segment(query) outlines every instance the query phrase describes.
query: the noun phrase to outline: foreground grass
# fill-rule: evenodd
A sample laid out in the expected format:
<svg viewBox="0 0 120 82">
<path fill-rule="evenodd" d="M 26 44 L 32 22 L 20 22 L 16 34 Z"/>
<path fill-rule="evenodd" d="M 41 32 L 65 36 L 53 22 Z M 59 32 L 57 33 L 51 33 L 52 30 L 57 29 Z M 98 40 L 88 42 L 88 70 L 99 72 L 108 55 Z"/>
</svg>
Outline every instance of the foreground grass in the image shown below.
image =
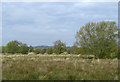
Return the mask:
<svg viewBox="0 0 120 82">
<path fill-rule="evenodd" d="M 3 74 L 2 76 L 3 80 L 117 80 L 118 78 L 118 60 L 116 59 L 99 59 L 101 60 L 93 59 L 82 59 L 81 57 L 77 56 L 48 56 L 36 55 L 18 56 L 14 56 L 10 55 L 8 56 L 3 56 L 3 62 L 2 68 Z"/>
</svg>

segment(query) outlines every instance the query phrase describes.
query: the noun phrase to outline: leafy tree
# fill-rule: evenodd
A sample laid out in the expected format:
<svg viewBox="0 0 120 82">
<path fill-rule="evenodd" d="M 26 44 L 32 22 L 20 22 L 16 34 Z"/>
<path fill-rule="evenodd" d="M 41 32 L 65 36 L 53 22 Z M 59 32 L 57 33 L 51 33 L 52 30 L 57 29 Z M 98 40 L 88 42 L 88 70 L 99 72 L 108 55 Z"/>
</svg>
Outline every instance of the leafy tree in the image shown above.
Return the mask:
<svg viewBox="0 0 120 82">
<path fill-rule="evenodd" d="M 67 47 L 67 52 L 68 54 L 72 54 L 72 47 Z"/>
<path fill-rule="evenodd" d="M 66 51 L 66 47 L 65 43 L 64 43 L 59 40 L 57 41 L 55 41 L 54 44 L 54 53 L 59 54 L 60 54 Z"/>
<path fill-rule="evenodd" d="M 76 36 L 76 40 L 77 46 L 82 47 L 80 48 L 84 49 L 91 54 L 94 54 L 96 57 L 101 58 L 105 58 L 112 57 L 116 56 L 117 52 L 117 40 L 116 42 L 118 34 L 117 33 L 118 29 L 115 22 L 103 21 L 101 22 L 95 23 L 91 22 L 93 23 L 89 23 L 82 27 L 80 29 L 77 33 Z"/>
<path fill-rule="evenodd" d="M 5 46 L 0 46 L 0 53 L 5 53 Z"/>
<path fill-rule="evenodd" d="M 5 52 L 6 47 L 4 46 L 2 46 L 2 53 L 6 53 Z"/>
<path fill-rule="evenodd" d="M 39 48 L 35 48 L 34 51 L 35 54 L 39 54 L 40 53 L 40 49 Z"/>
<path fill-rule="evenodd" d="M 72 53 L 75 54 L 79 54 L 79 49 L 77 45 L 78 44 L 74 44 L 72 49 Z"/>
<path fill-rule="evenodd" d="M 18 53 L 19 52 L 19 48 L 21 43 L 19 43 L 19 42 L 15 40 L 16 41 L 12 41 L 7 44 L 6 48 L 6 52 L 8 53 L 15 54 L 13 53 Z"/>
<path fill-rule="evenodd" d="M 20 53 L 24 54 L 28 54 L 28 52 L 29 48 L 28 48 L 27 44 L 21 44 L 19 49 L 20 51 Z"/>
<path fill-rule="evenodd" d="M 31 45 L 29 48 L 29 52 L 33 52 L 34 50 L 34 49 Z"/>
<path fill-rule="evenodd" d="M 46 51 L 47 54 L 52 54 L 53 53 L 53 49 L 52 48 L 48 48 Z"/>
</svg>

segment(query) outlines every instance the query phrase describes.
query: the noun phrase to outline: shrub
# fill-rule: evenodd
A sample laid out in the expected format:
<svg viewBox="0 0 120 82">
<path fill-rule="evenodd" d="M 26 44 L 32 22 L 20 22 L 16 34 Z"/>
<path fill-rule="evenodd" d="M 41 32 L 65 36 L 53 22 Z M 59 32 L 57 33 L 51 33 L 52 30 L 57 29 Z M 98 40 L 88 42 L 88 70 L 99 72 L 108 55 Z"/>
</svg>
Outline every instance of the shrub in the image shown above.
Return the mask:
<svg viewBox="0 0 120 82">
<path fill-rule="evenodd" d="M 44 48 L 40 50 L 40 52 L 41 54 L 45 54 L 46 53 L 46 49 Z"/>
<path fill-rule="evenodd" d="M 68 53 L 68 52 L 64 52 L 60 54 L 67 55 Z"/>
<path fill-rule="evenodd" d="M 19 49 L 20 49 L 20 53 L 24 54 L 28 54 L 28 52 L 29 48 L 28 48 L 27 44 L 22 44 Z"/>
<path fill-rule="evenodd" d="M 40 53 L 40 49 L 39 48 L 35 48 L 34 51 L 35 54 L 39 54 Z"/>
<path fill-rule="evenodd" d="M 52 48 L 48 48 L 46 51 L 47 54 L 52 54 L 53 53 L 53 49 Z"/>
</svg>

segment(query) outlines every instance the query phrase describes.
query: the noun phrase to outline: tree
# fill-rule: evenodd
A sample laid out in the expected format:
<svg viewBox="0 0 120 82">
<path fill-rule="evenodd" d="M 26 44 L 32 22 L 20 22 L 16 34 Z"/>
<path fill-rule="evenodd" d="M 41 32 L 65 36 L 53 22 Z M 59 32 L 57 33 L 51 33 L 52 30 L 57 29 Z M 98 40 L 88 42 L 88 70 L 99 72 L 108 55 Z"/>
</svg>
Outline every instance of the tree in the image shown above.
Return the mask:
<svg viewBox="0 0 120 82">
<path fill-rule="evenodd" d="M 72 47 L 67 47 L 67 52 L 68 54 L 72 54 L 72 50 L 73 51 Z"/>
<path fill-rule="evenodd" d="M 29 48 L 28 48 L 27 44 L 21 44 L 19 49 L 20 51 L 20 53 L 24 54 L 28 54 L 28 52 Z"/>
<path fill-rule="evenodd" d="M 78 44 L 74 44 L 72 48 L 72 53 L 75 54 L 79 54 L 79 49 L 77 45 Z"/>
<path fill-rule="evenodd" d="M 117 40 L 116 42 L 118 34 L 117 33 L 118 29 L 115 22 L 103 21 L 101 22 L 95 23 L 91 22 L 93 23 L 89 23 L 82 27 L 80 29 L 77 33 L 76 36 L 76 40 L 77 46 L 78 46 L 86 50 L 91 54 L 94 54 L 96 57 L 101 58 L 105 58 L 113 56 L 116 56 L 117 52 Z"/>
<path fill-rule="evenodd" d="M 39 48 L 35 48 L 34 51 L 35 54 L 39 54 L 40 53 L 40 49 Z"/>
<path fill-rule="evenodd" d="M 12 41 L 7 44 L 6 48 L 6 52 L 8 53 L 15 54 L 13 53 L 18 53 L 19 52 L 20 42 L 19 42 L 15 40 L 16 41 Z"/>
<path fill-rule="evenodd" d="M 5 53 L 5 46 L 0 46 L 0 53 Z"/>
<path fill-rule="evenodd" d="M 4 46 L 2 46 L 2 53 L 6 53 L 5 52 L 6 47 Z"/>
<path fill-rule="evenodd" d="M 53 49 L 52 48 L 48 48 L 46 51 L 47 54 L 52 54 L 53 53 Z"/>
<path fill-rule="evenodd" d="M 57 41 L 55 41 L 54 44 L 54 53 L 59 54 L 60 54 L 66 51 L 66 47 L 65 43 L 64 43 L 59 40 Z"/>
<path fill-rule="evenodd" d="M 29 52 L 33 52 L 34 50 L 34 49 L 31 45 L 29 48 Z"/>
</svg>

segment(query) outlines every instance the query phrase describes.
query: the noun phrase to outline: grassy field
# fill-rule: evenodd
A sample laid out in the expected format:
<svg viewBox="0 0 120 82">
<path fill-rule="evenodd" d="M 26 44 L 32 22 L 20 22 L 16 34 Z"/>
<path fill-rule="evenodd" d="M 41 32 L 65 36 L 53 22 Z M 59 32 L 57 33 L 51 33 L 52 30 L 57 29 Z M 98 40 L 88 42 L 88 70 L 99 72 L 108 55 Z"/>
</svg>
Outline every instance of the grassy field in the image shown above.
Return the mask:
<svg viewBox="0 0 120 82">
<path fill-rule="evenodd" d="M 2 68 L 3 73 L 2 74 L 2 79 L 5 80 L 117 80 L 118 78 L 118 60 L 116 59 L 83 59 L 82 57 L 78 56 L 73 56 L 67 55 L 69 56 L 62 55 L 64 56 L 59 56 L 53 55 L 55 56 L 45 55 L 3 55 Z"/>
</svg>

